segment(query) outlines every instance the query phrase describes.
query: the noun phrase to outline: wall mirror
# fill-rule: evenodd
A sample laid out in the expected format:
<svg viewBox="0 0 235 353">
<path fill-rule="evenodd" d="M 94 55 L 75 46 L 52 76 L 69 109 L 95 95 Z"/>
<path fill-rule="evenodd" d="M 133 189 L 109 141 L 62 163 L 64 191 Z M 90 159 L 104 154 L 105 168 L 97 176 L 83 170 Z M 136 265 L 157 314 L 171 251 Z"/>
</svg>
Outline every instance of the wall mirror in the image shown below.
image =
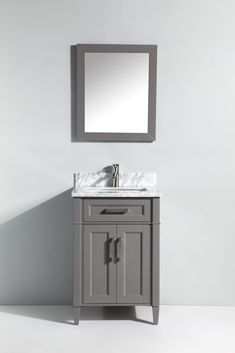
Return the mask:
<svg viewBox="0 0 235 353">
<path fill-rule="evenodd" d="M 74 90 L 73 94 L 74 100 L 72 132 L 73 141 L 102 141 L 119 142 L 123 141 L 128 142 L 151 142 L 155 140 L 156 102 L 156 77 L 157 55 L 157 46 L 153 45 L 127 45 L 79 44 L 73 47 L 74 63 L 74 69 L 72 73 L 74 82 Z"/>
</svg>

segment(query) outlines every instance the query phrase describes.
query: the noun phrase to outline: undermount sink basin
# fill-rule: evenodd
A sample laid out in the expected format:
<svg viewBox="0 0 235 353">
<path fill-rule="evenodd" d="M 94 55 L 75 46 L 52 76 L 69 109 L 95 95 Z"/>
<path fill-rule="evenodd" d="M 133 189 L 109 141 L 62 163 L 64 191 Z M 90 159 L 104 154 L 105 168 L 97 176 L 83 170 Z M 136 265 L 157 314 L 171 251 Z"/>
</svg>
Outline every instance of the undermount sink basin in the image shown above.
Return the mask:
<svg viewBox="0 0 235 353">
<path fill-rule="evenodd" d="M 141 187 L 105 187 L 85 187 L 83 190 L 87 192 L 92 192 L 92 191 L 100 193 L 110 193 L 127 192 L 140 192 L 147 191 L 147 188 Z"/>
</svg>

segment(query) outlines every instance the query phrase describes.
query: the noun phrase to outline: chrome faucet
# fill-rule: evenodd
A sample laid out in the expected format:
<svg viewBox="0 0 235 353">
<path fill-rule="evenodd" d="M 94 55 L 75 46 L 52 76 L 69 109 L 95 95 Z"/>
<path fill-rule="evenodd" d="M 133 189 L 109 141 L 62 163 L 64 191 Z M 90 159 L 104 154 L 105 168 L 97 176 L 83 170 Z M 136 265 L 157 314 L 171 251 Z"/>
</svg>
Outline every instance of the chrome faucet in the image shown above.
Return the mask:
<svg viewBox="0 0 235 353">
<path fill-rule="evenodd" d="M 112 186 L 115 187 L 119 187 L 119 164 L 113 164 L 112 167 Z"/>
</svg>

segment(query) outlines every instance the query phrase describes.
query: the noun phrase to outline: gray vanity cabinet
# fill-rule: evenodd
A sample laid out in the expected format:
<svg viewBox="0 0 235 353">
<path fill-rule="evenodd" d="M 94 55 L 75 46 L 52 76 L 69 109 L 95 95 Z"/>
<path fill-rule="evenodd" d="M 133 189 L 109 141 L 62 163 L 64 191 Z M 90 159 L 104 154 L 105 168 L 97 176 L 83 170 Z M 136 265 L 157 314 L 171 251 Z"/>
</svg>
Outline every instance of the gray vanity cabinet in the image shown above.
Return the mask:
<svg viewBox="0 0 235 353">
<path fill-rule="evenodd" d="M 74 289 L 73 302 L 75 325 L 79 322 L 80 307 L 94 305 L 152 305 L 153 309 L 154 323 L 157 324 L 158 320 L 159 296 L 159 198 L 145 199 L 96 198 L 92 199 L 84 198 L 74 198 Z"/>
</svg>

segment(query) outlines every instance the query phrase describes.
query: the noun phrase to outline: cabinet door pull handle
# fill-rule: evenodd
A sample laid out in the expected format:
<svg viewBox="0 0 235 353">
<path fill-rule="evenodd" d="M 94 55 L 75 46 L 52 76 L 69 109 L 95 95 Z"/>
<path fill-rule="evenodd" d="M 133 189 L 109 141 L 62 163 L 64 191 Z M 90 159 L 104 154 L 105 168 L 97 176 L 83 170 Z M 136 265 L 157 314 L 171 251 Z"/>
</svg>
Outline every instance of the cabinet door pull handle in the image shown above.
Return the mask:
<svg viewBox="0 0 235 353">
<path fill-rule="evenodd" d="M 116 247 L 115 251 L 116 255 L 116 262 L 120 261 L 121 260 L 120 253 L 121 242 L 121 238 L 117 238 L 116 241 Z"/>
<path fill-rule="evenodd" d="M 114 243 L 114 238 L 109 238 L 108 243 L 108 261 L 111 262 L 113 261 Z"/>
<path fill-rule="evenodd" d="M 110 215 L 119 215 L 126 214 L 128 211 L 128 209 L 105 209 L 101 211 L 101 214 Z"/>
</svg>

